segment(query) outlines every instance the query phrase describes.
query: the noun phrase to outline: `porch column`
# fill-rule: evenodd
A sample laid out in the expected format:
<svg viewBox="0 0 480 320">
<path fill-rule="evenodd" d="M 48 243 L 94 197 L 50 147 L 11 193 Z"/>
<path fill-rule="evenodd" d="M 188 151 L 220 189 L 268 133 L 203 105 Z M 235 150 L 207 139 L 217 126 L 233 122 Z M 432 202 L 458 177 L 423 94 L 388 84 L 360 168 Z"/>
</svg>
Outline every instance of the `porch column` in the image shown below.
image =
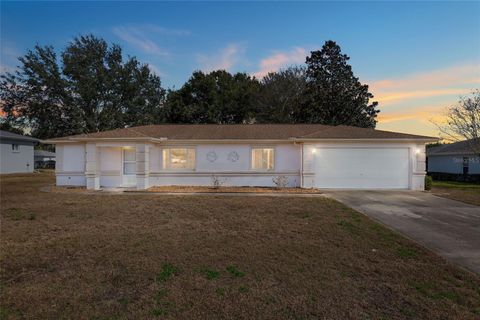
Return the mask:
<svg viewBox="0 0 480 320">
<path fill-rule="evenodd" d="M 99 154 L 95 143 L 86 143 L 86 165 L 85 169 L 86 183 L 87 189 L 100 190 L 99 163 Z"/>
<path fill-rule="evenodd" d="M 136 172 L 137 189 L 145 190 L 149 188 L 149 145 L 147 144 L 136 144 L 136 154 L 137 174 Z"/>
</svg>

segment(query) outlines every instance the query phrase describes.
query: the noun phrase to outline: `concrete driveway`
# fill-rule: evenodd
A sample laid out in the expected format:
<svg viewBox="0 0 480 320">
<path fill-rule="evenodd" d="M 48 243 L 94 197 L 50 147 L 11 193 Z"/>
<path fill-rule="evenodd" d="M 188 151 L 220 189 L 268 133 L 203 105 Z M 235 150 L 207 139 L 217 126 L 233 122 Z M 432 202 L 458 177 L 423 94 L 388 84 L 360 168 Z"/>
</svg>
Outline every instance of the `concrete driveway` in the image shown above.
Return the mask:
<svg viewBox="0 0 480 320">
<path fill-rule="evenodd" d="M 456 201 L 435 196 L 424 192 L 406 191 L 325 191 L 326 195 L 331 197 L 358 211 L 359 211 L 401 233 L 439 254 L 445 258 L 474 272 L 480 274 L 480 207 L 466 204 Z"/>
</svg>

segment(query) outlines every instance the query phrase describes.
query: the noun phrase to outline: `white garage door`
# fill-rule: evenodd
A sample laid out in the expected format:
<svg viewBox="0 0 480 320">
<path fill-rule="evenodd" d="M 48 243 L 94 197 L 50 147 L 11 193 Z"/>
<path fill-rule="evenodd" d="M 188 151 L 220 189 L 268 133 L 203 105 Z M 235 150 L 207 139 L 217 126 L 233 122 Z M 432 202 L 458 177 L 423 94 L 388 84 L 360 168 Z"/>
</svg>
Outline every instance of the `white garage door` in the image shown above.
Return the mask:
<svg viewBox="0 0 480 320">
<path fill-rule="evenodd" d="M 407 189 L 409 186 L 409 148 L 318 148 L 314 155 L 315 177 L 316 188 L 375 189 Z"/>
</svg>

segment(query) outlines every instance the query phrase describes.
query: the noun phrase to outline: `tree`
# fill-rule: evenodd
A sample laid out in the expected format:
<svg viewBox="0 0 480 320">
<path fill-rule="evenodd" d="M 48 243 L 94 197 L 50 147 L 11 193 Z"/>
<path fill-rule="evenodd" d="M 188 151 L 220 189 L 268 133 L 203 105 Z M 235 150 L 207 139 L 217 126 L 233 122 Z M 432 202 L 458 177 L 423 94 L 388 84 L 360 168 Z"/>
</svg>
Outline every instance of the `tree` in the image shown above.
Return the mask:
<svg viewBox="0 0 480 320">
<path fill-rule="evenodd" d="M 17 126 L 30 127 L 33 135 L 39 138 L 49 138 L 74 134 L 93 132 L 135 125 L 157 123 L 161 121 L 161 112 L 166 92 L 161 86 L 160 78 L 150 72 L 148 65 L 139 63 L 133 56 L 124 61 L 121 48 L 116 45 L 109 46 L 104 40 L 91 35 L 76 37 L 61 54 L 60 63 L 52 46 L 41 47 L 37 45 L 24 56 L 19 59 L 21 67 L 13 73 L 8 73 L 1 76 L 0 91 L 1 107 L 6 116 L 6 121 Z"/>
<path fill-rule="evenodd" d="M 326 41 L 321 50 L 317 51 L 312 51 L 310 56 L 306 60 L 307 68 L 306 72 L 307 80 L 305 95 L 305 101 L 296 116 L 297 122 L 314 123 L 318 123 L 330 125 L 347 125 L 372 128 L 376 126 L 376 117 L 379 110 L 377 110 L 378 102 L 369 103 L 373 96 L 368 90 L 368 85 L 361 84 L 358 78 L 354 76 L 351 66 L 347 63 L 349 59 L 348 55 L 342 54 L 340 46 L 333 41 Z"/>
<path fill-rule="evenodd" d="M 477 142 L 471 144 L 474 152 L 476 153 L 480 153 L 478 148 L 480 135 L 480 90 L 477 89 L 472 92 L 470 97 L 461 97 L 457 104 L 448 108 L 445 115 L 445 123 L 435 123 L 441 134 L 445 140 L 455 141 L 468 140 L 474 140 Z"/>
<path fill-rule="evenodd" d="M 78 114 L 74 112 L 72 105 L 66 90 L 66 83 L 61 74 L 53 48 L 49 46 L 43 47 L 36 45 L 33 50 L 29 50 L 24 56 L 19 58 L 21 65 L 20 69 L 2 76 L 0 87 L 1 106 L 5 116 L 5 122 L 21 128 L 30 127 L 33 135 L 40 138 L 44 138 L 78 133 L 80 129 Z"/>
<path fill-rule="evenodd" d="M 306 86 L 306 71 L 304 67 L 291 67 L 284 70 L 267 74 L 260 82 L 261 86 L 256 97 L 256 101 L 257 111 L 255 117 L 256 121 L 262 123 L 291 123 L 295 122 L 294 116 L 298 113 L 302 105 Z"/>
<path fill-rule="evenodd" d="M 197 71 L 193 73 L 191 78 L 178 90 L 169 92 L 164 112 L 164 118 L 167 122 L 176 123 L 216 123 L 221 124 L 248 123 L 252 121 L 254 114 L 254 103 L 253 99 L 259 85 L 257 81 L 244 73 L 237 73 L 233 75 L 224 70 L 218 70 L 206 74 L 201 71 Z"/>
</svg>

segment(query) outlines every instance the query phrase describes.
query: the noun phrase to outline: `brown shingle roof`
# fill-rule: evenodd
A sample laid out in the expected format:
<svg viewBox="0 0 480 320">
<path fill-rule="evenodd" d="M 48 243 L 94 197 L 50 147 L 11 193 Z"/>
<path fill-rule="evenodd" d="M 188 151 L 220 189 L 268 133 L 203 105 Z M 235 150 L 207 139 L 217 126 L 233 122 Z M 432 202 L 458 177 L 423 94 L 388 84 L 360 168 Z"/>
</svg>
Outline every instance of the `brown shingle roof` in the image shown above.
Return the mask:
<svg viewBox="0 0 480 320">
<path fill-rule="evenodd" d="M 285 140 L 293 138 L 302 139 L 412 139 L 435 140 L 438 138 L 370 129 L 346 126 L 329 126 L 317 124 L 231 124 L 227 125 L 207 124 L 163 124 L 159 125 L 150 125 L 119 129 L 101 132 L 84 134 L 51 140 L 72 140 L 86 138 L 165 138 L 169 140 Z"/>
</svg>

